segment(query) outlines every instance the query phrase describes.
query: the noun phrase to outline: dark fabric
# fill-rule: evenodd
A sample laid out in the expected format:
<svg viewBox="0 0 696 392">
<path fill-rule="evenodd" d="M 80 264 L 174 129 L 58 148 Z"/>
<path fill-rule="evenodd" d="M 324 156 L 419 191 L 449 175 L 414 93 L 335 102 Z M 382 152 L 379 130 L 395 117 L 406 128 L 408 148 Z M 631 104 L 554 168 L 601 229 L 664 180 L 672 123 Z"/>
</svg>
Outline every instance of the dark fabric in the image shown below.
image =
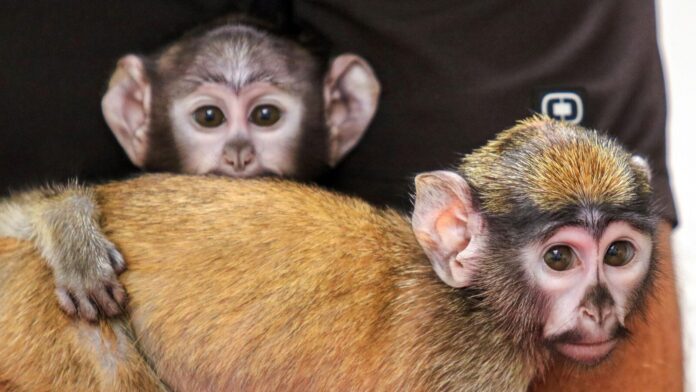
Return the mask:
<svg viewBox="0 0 696 392">
<path fill-rule="evenodd" d="M 354 152 L 326 181 L 341 191 L 357 193 L 375 202 L 406 206 L 410 202 L 407 194 L 414 173 L 455 165 L 461 155 L 482 144 L 497 131 L 508 127 L 531 113 L 536 90 L 551 87 L 578 87 L 586 92 L 586 118 L 583 125 L 611 132 L 632 149 L 648 157 L 654 172 L 655 184 L 666 218 L 676 219 L 665 162 L 665 91 L 656 39 L 655 12 L 652 0 L 577 0 L 555 1 L 483 0 L 378 1 L 364 0 L 298 0 L 295 7 L 297 15 L 308 20 L 332 40 L 337 51 L 355 51 L 365 56 L 373 65 L 384 86 L 383 98 L 375 120 L 366 136 Z"/>
<path fill-rule="evenodd" d="M 372 202 L 409 209 L 413 175 L 421 171 L 454 167 L 461 156 L 488 140 L 494 133 L 531 114 L 539 89 L 570 87 L 583 91 L 585 108 L 584 125 L 610 131 L 631 148 L 649 158 L 654 171 L 655 185 L 667 219 L 676 220 L 665 162 L 665 92 L 656 40 L 654 3 L 650 0 L 567 0 L 562 2 L 519 0 L 391 0 L 295 0 L 294 13 L 322 31 L 335 44 L 335 52 L 354 51 L 370 60 L 383 84 L 383 97 L 374 123 L 355 151 L 321 182 L 340 191 L 361 196 Z M 77 175 L 89 179 L 118 177 L 134 171 L 104 124 L 99 111 L 100 96 L 116 59 L 126 52 L 149 52 L 193 25 L 210 20 L 234 5 L 220 1 L 179 1 L 147 0 L 126 3 L 101 0 L 60 3 L 36 0 L 29 2 L 3 2 L 0 6 L 0 36 L 1 102 L 0 189 L 15 188 L 25 184 Z"/>
<path fill-rule="evenodd" d="M 34 0 L 26 2 L 0 1 L 0 191 L 19 189 L 51 180 L 59 181 L 76 176 L 89 180 L 118 178 L 135 171 L 103 120 L 100 111 L 101 96 L 118 58 L 127 53 L 149 53 L 202 21 L 212 19 L 229 6 L 223 1 L 175 1 L 157 0 L 118 2 L 104 0 L 55 2 L 50 0 Z"/>
</svg>

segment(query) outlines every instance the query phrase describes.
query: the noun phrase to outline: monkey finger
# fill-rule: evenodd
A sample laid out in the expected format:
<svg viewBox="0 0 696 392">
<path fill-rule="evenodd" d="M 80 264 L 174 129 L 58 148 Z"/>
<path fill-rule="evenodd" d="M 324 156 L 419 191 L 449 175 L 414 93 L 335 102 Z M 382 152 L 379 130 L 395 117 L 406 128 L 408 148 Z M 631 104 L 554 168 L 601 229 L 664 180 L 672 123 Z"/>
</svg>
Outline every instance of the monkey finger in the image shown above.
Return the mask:
<svg viewBox="0 0 696 392">
<path fill-rule="evenodd" d="M 126 268 L 126 264 L 124 259 L 120 252 L 112 245 L 110 245 L 107 250 L 110 263 L 116 274 L 122 273 Z"/>
<path fill-rule="evenodd" d="M 71 317 L 76 316 L 77 312 L 77 306 L 72 297 L 66 289 L 59 287 L 55 289 L 55 293 L 57 297 L 60 308 L 67 314 Z"/>
<path fill-rule="evenodd" d="M 97 322 L 98 313 L 97 309 L 95 305 L 86 294 L 83 292 L 79 295 L 75 295 L 73 292 L 72 297 L 76 299 L 77 304 L 78 308 L 77 313 L 79 317 L 88 321 L 93 322 Z"/>
<path fill-rule="evenodd" d="M 116 302 L 121 308 L 125 308 L 128 298 L 127 294 L 123 287 L 118 283 L 116 283 L 106 288 L 109 294 Z"/>
<path fill-rule="evenodd" d="M 112 317 L 118 315 L 122 310 L 121 308 L 114 298 L 110 295 L 110 291 L 108 286 L 98 289 L 92 291 L 90 297 L 98 307 L 102 314 L 108 317 Z"/>
</svg>

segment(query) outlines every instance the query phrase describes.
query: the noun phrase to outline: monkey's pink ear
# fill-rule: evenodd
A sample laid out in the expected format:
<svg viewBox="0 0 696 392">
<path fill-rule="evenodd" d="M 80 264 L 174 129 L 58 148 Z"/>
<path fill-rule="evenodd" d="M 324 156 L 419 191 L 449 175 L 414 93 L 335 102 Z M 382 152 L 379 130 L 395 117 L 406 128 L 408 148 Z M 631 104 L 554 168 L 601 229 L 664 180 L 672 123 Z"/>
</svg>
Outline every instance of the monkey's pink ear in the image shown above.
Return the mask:
<svg viewBox="0 0 696 392">
<path fill-rule="evenodd" d="M 324 92 L 325 114 L 329 131 L 329 164 L 334 167 L 358 142 L 365 132 L 376 111 L 381 87 L 379 82 L 369 64 L 359 56 L 352 54 L 343 54 L 333 60 L 324 82 Z"/>
<path fill-rule="evenodd" d="M 102 100 L 102 109 L 103 115 L 108 125 L 134 165 L 143 167 L 148 145 L 148 126 L 149 122 L 151 90 L 149 81 L 147 79 L 143 61 L 136 55 L 127 55 L 120 59 L 109 83 L 108 89 Z"/>
<path fill-rule="evenodd" d="M 441 280 L 453 287 L 464 287 L 470 285 L 477 266 L 483 235 L 482 219 L 472 206 L 470 188 L 464 179 L 456 173 L 447 171 L 435 171 L 418 175 L 415 180 L 416 188 L 415 204 L 412 219 L 412 225 L 415 236 L 431 262 L 435 271 Z"/>
</svg>

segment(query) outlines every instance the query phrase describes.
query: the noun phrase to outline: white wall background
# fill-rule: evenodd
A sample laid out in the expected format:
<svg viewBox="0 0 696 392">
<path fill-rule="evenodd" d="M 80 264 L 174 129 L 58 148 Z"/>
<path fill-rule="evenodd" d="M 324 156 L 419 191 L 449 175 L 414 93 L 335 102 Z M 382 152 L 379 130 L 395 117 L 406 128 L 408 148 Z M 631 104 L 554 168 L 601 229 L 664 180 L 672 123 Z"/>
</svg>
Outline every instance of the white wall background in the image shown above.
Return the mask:
<svg viewBox="0 0 696 392">
<path fill-rule="evenodd" d="M 668 121 L 669 153 L 673 189 L 675 193 L 679 213 L 680 225 L 674 233 L 673 241 L 682 313 L 686 360 L 685 367 L 687 391 L 696 392 L 696 205 L 691 205 L 696 199 L 696 0 L 658 0 L 656 4 L 658 12 L 658 28 L 668 89 L 669 103 Z"/>
</svg>

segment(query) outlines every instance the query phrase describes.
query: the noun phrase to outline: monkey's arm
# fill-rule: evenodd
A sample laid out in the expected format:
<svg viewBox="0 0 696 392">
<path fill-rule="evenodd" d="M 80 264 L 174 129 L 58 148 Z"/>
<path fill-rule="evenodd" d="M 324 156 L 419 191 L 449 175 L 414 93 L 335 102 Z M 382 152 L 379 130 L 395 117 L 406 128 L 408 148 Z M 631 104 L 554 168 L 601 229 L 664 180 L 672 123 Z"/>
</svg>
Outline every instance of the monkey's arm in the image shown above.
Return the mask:
<svg viewBox="0 0 696 392">
<path fill-rule="evenodd" d="M 70 315 L 75 315 L 90 320 L 96 320 L 100 311 L 109 317 L 119 313 L 126 300 L 126 294 L 116 275 L 125 269 L 124 260 L 113 244 L 102 233 L 99 223 L 100 212 L 93 191 L 86 187 L 72 183 L 65 186 L 48 187 L 23 193 L 4 200 L 0 201 L 0 236 L 12 237 L 31 241 L 40 252 L 53 272 L 56 285 L 56 294 L 61 308 Z"/>
<path fill-rule="evenodd" d="M 683 365 L 679 310 L 678 306 L 670 239 L 671 225 L 665 221 L 659 225 L 657 240 L 660 260 L 659 270 L 653 296 L 648 296 L 646 315 L 646 319 L 636 318 L 629 328 L 632 332 L 632 342 L 617 349 L 609 361 L 586 371 L 575 371 L 571 366 L 555 365 L 543 380 L 538 380 L 529 391 L 534 392 L 559 391 L 577 392 L 593 390 L 613 390 L 663 392 L 683 390 Z"/>
</svg>

